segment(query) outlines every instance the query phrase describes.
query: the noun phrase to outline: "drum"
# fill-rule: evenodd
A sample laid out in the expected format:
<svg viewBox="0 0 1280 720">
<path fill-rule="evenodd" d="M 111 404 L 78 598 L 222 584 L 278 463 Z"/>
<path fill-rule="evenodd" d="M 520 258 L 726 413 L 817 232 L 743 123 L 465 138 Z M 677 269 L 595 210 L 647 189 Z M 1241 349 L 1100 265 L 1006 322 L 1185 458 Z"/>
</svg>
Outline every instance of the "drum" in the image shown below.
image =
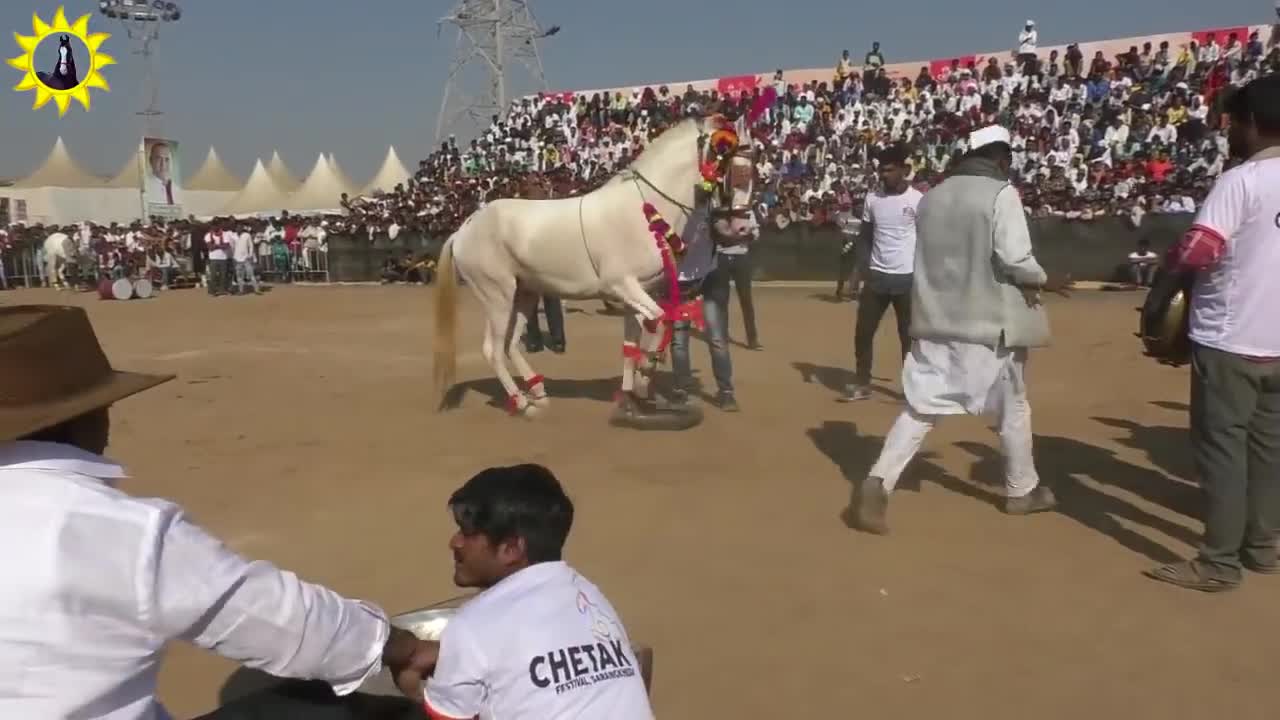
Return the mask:
<svg viewBox="0 0 1280 720">
<path fill-rule="evenodd" d="M 143 278 L 133 282 L 133 291 L 134 297 L 142 299 L 148 299 L 152 297 L 153 293 L 153 286 L 150 280 Z"/>
<path fill-rule="evenodd" d="M 98 293 L 101 299 L 106 300 L 114 299 L 112 289 L 113 281 L 108 277 L 103 277 L 99 282 L 97 287 Z"/>
<path fill-rule="evenodd" d="M 1142 341 L 1146 354 L 1165 364 L 1180 365 L 1190 361 L 1191 345 L 1188 334 L 1191 287 L 1194 275 L 1187 273 L 1163 272 L 1152 286 L 1140 311 L 1140 325 L 1137 335 Z"/>
<path fill-rule="evenodd" d="M 114 281 L 111 285 L 111 293 L 114 298 L 118 300 L 127 300 L 132 299 L 133 295 L 134 287 L 132 282 L 125 278 L 121 278 Z"/>
</svg>

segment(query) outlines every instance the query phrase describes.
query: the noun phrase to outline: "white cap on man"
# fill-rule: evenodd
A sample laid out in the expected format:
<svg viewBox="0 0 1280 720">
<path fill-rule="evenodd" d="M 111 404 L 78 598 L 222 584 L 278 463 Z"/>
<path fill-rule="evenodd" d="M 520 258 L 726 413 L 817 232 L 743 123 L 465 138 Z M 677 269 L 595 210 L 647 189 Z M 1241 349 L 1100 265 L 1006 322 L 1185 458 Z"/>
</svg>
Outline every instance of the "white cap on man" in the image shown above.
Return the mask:
<svg viewBox="0 0 1280 720">
<path fill-rule="evenodd" d="M 1025 25 L 1029 27 L 1035 26 L 1035 21 L 1030 19 L 1027 19 Z"/>
<path fill-rule="evenodd" d="M 971 152 L 987 145 L 999 142 L 1011 146 L 1011 136 L 1007 128 L 997 124 L 994 124 L 972 131 L 969 136 L 969 151 Z"/>
</svg>

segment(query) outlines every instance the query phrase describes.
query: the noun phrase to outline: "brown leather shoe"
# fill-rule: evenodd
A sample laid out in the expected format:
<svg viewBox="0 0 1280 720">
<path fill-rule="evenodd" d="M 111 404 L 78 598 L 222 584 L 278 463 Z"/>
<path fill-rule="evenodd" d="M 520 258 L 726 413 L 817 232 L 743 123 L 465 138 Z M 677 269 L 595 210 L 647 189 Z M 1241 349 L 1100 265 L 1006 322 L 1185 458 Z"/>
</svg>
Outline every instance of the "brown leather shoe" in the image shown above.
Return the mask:
<svg viewBox="0 0 1280 720">
<path fill-rule="evenodd" d="M 1005 513 L 1012 515 L 1026 515 L 1050 511 L 1056 508 L 1057 500 L 1050 488 L 1040 485 L 1030 493 L 1022 497 L 1014 498 L 1006 498 L 1004 508 Z"/>
<path fill-rule="evenodd" d="M 884 490 L 883 479 L 870 476 L 863 480 L 860 487 L 859 503 L 856 515 L 856 526 L 863 531 L 874 534 L 883 535 L 888 534 L 887 517 L 888 493 Z"/>
</svg>

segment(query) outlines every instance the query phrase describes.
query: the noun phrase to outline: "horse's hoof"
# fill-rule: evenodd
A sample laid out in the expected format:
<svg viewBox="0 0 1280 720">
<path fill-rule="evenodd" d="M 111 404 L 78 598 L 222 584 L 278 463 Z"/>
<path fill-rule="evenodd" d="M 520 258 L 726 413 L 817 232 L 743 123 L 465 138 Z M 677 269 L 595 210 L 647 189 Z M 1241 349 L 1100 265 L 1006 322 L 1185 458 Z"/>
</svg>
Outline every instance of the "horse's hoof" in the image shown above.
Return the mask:
<svg viewBox="0 0 1280 720">
<path fill-rule="evenodd" d="M 528 400 L 531 406 L 535 407 L 541 410 L 549 407 L 550 403 L 550 398 L 546 395 L 539 396 L 533 395 L 528 395 Z"/>
<path fill-rule="evenodd" d="M 534 404 L 525 405 L 521 410 L 517 411 L 516 416 L 523 419 L 530 420 L 535 419 L 543 413 L 543 410 Z"/>
</svg>

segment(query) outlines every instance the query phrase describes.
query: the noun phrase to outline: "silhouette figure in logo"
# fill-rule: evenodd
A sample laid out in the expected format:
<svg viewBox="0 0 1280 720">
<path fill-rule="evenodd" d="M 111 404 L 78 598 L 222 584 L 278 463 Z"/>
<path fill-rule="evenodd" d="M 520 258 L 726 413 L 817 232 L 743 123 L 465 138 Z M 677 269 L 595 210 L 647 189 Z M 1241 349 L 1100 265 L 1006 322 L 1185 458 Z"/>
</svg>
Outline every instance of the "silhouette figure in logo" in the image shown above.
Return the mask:
<svg viewBox="0 0 1280 720">
<path fill-rule="evenodd" d="M 68 90 L 76 87 L 79 83 L 74 56 L 69 35 L 60 35 L 58 50 L 59 58 L 52 73 L 37 72 L 38 80 L 51 90 Z"/>
<path fill-rule="evenodd" d="M 577 600 L 577 607 L 580 614 L 587 616 L 590 622 L 592 634 L 600 641 L 620 640 L 622 636 L 617 621 L 600 608 L 582 592 L 578 593 Z"/>
</svg>

